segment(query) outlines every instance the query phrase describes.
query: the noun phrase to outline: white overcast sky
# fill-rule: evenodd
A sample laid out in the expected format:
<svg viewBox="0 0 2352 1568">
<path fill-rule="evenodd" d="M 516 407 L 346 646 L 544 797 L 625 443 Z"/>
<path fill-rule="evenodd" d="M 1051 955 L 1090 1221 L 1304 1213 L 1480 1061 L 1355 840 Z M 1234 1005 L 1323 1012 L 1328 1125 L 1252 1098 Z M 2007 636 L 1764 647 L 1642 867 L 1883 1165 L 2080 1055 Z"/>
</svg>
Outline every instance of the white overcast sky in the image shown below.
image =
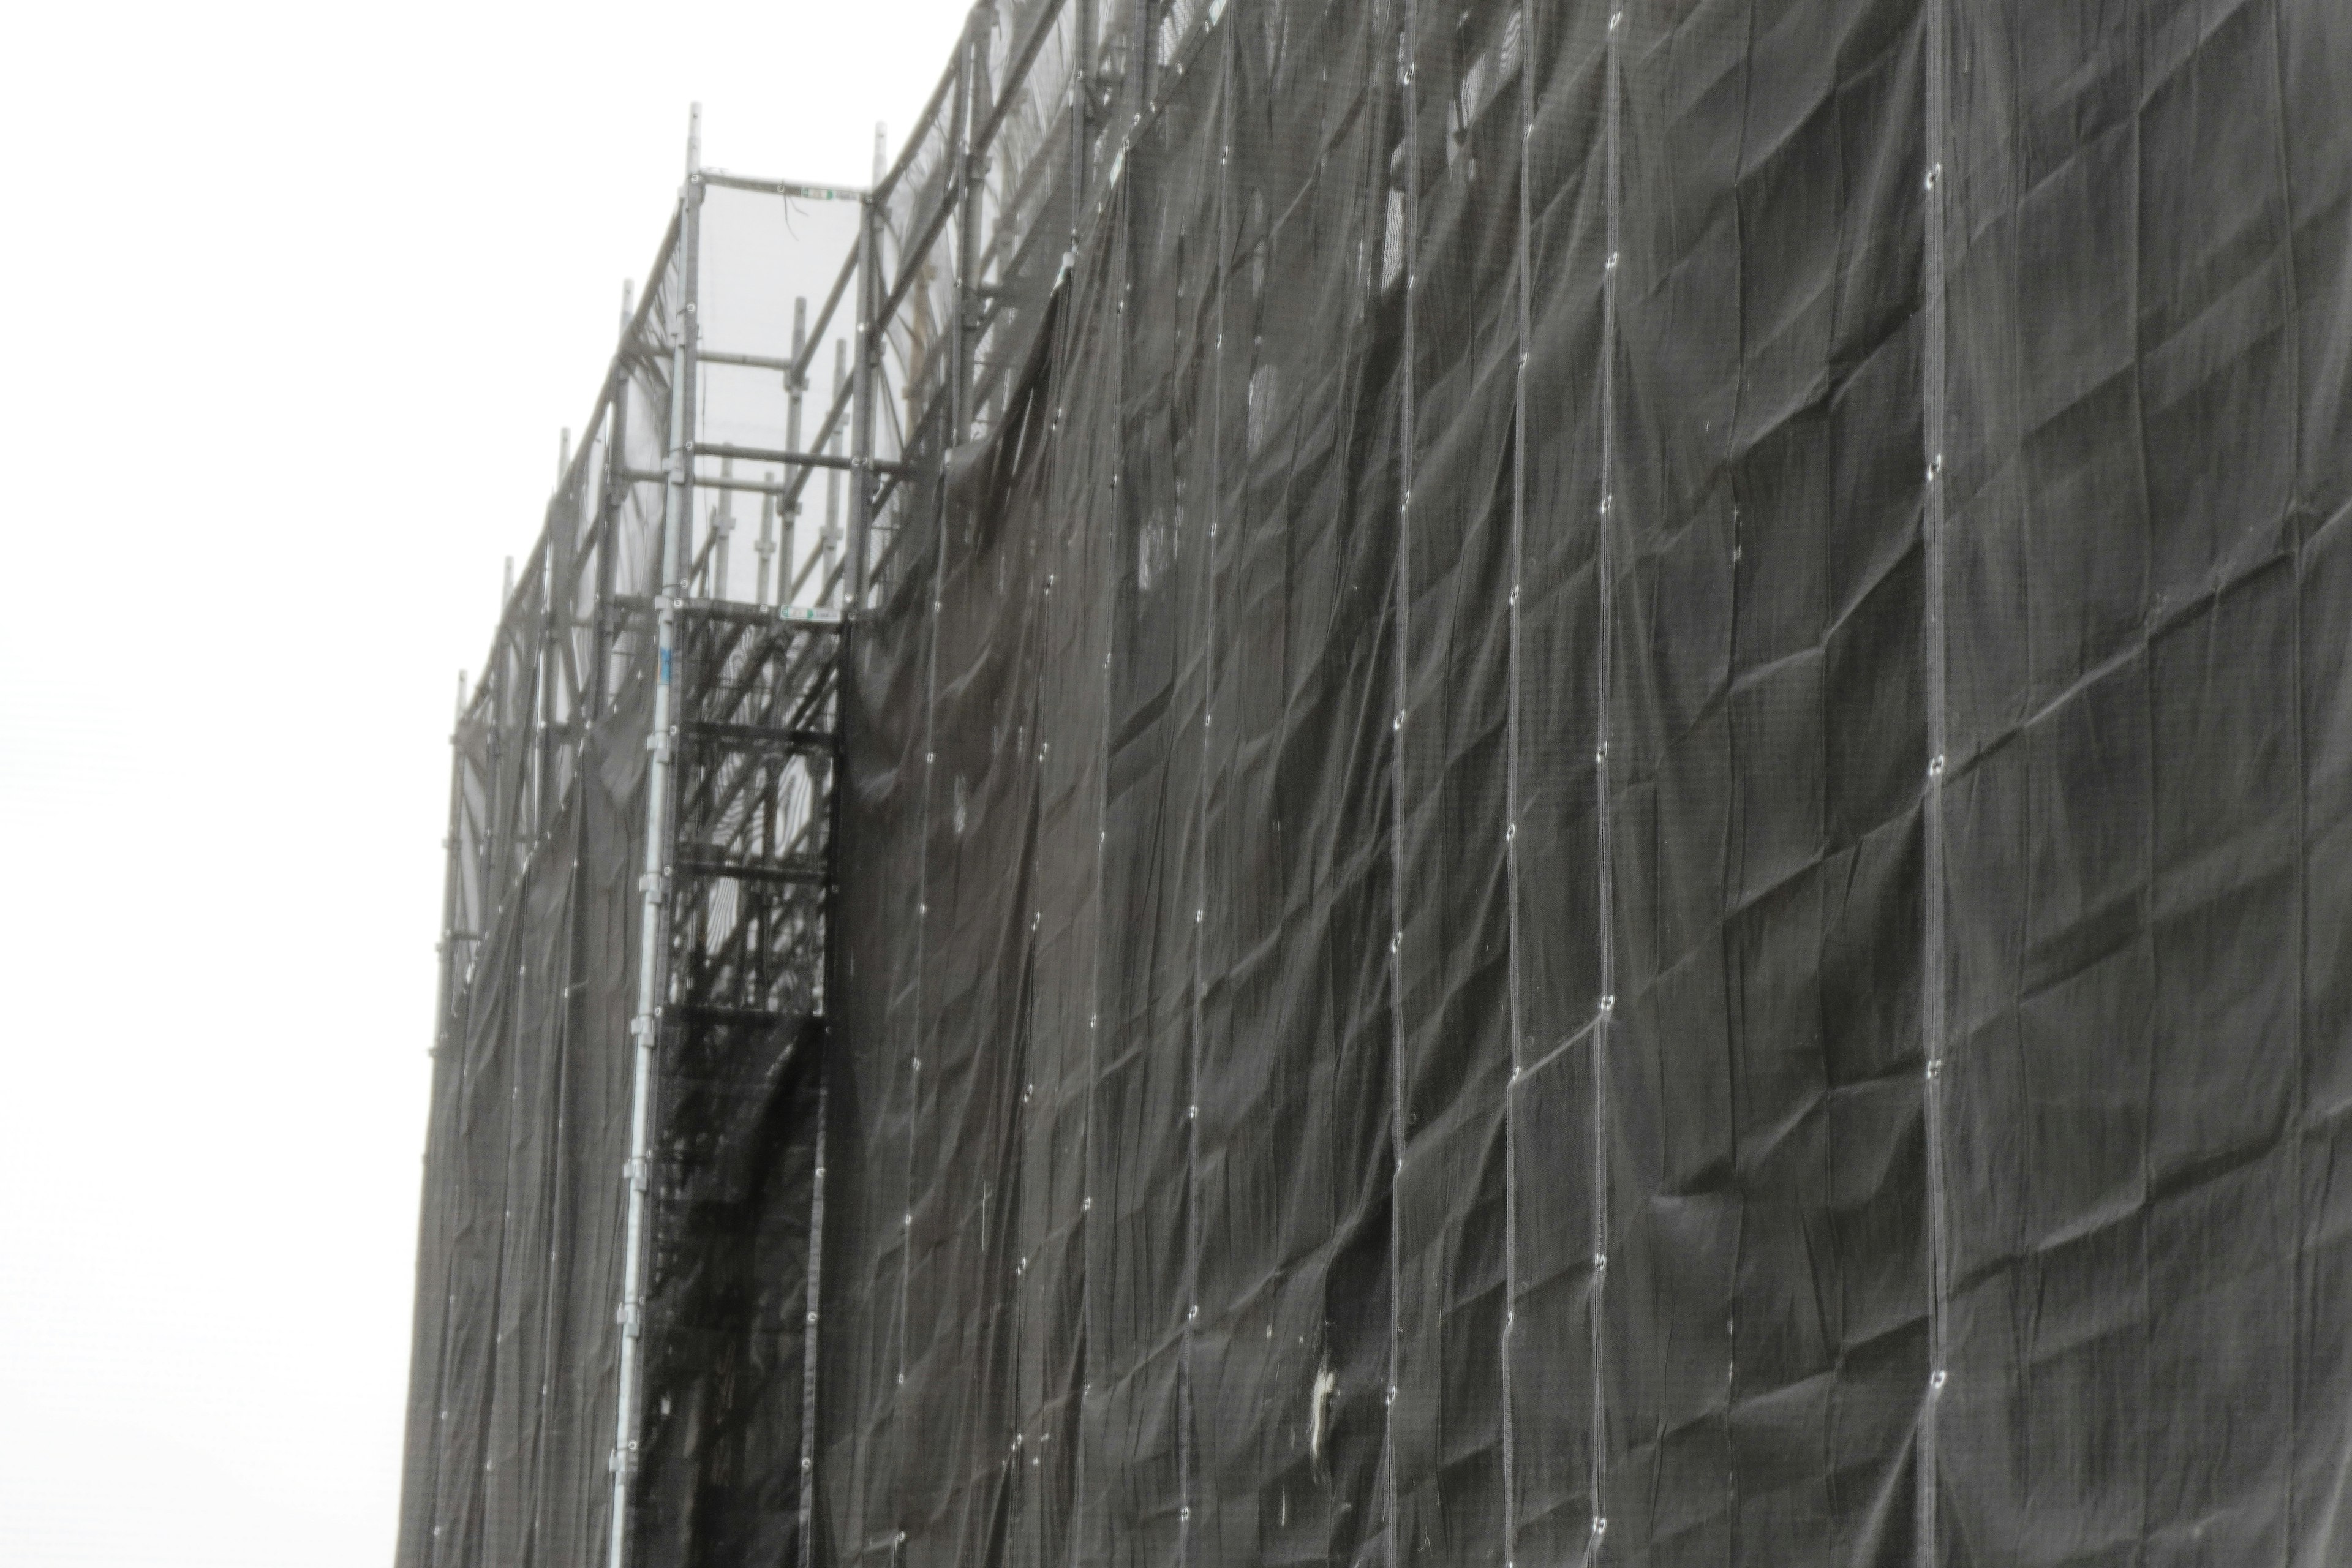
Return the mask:
<svg viewBox="0 0 2352 1568">
<path fill-rule="evenodd" d="M 0 1560 L 16 1568 L 382 1568 L 394 1546 L 455 674 L 478 668 L 496 614 L 502 557 L 527 552 L 553 476 L 560 428 L 585 418 L 614 332 L 622 279 L 642 277 L 679 181 L 688 102 L 703 102 L 706 160 L 734 170 L 864 183 L 877 119 L 900 135 L 943 67 L 964 7 L 958 0 L 771 0 L 766 4 L 26 4 L 10 9 L 0 46 Z"/>
</svg>

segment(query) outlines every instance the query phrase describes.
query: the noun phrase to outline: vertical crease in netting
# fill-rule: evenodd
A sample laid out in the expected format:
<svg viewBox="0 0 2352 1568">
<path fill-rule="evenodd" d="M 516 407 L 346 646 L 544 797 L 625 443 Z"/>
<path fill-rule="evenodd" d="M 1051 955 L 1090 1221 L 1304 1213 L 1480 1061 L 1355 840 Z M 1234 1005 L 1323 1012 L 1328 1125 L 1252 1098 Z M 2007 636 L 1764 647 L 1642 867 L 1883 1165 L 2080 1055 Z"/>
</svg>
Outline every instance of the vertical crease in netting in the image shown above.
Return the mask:
<svg viewBox="0 0 2352 1568">
<path fill-rule="evenodd" d="M 1522 1071 L 1523 1005 L 1520 952 L 1519 865 L 1517 829 L 1520 815 L 1519 768 L 1522 655 L 1519 583 L 1523 573 L 1527 483 L 1528 374 L 1531 325 L 1530 157 L 1535 117 L 1536 10 L 1530 0 L 1520 0 L 1519 106 L 1522 129 L 1517 181 L 1515 373 L 1512 431 L 1512 495 L 1507 613 L 1507 700 L 1505 745 L 1506 829 L 1504 861 L 1506 886 L 1507 1044 L 1511 1069 L 1503 1101 L 1505 1203 L 1505 1310 L 1498 1370 L 1502 1506 L 1501 1536 L 1505 1568 L 1515 1568 L 1517 1539 L 1514 1341 L 1518 1288 L 1517 1101 Z"/>
<path fill-rule="evenodd" d="M 1210 365 L 1207 519 L 1202 547 L 1202 718 L 1193 835 L 1196 909 L 1192 959 L 1186 1141 L 1187 1255 L 1183 1275 L 1189 1298 L 1180 1342 L 1179 1521 L 1179 1568 L 1192 1561 L 1192 1521 L 1198 1481 L 1194 1345 L 1200 1299 L 1202 1219 L 1199 1172 L 1201 1055 L 1204 1016 L 1204 985 L 1213 727 L 1216 684 L 1216 528 L 1223 504 L 1222 437 L 1226 295 L 1229 269 L 1227 213 L 1234 82 L 1234 25 L 1223 27 L 1212 279 L 1207 283 L 1214 335 Z"/>
<path fill-rule="evenodd" d="M 1928 1237 L 1928 1380 L 1920 1416 L 1915 1551 L 1919 1568 L 1931 1568 L 1937 1559 L 1939 1411 L 1946 1377 L 1948 1235 L 1944 1163 L 1945 935 L 1946 853 L 1943 790 L 1946 771 L 1947 667 L 1944 628 L 1946 502 L 1944 464 L 1947 260 L 1942 156 L 1947 136 L 1946 63 L 1949 50 L 1947 0 L 1927 0 L 1923 230 L 1924 234 L 1925 345 L 1922 398 L 1926 471 L 1923 517 L 1925 576 L 1924 641 L 1928 761 L 1923 803 L 1923 939 L 1921 1003 L 1925 1073 L 1923 1098 Z"/>
<path fill-rule="evenodd" d="M 1399 360 L 1399 497 L 1391 649 L 1394 700 L 1391 751 L 1390 875 L 1391 898 L 1391 941 L 1389 964 L 1391 1029 L 1391 1130 L 1393 1161 L 1390 1192 L 1388 1367 L 1382 1458 L 1387 1507 L 1388 1560 L 1392 1568 L 1401 1561 L 1402 1510 L 1395 1441 L 1401 1333 L 1401 1209 L 1405 1153 L 1403 967 L 1403 828 L 1408 676 L 1414 422 L 1414 305 L 1417 284 L 1418 178 L 1415 60 L 1417 14 L 1415 0 L 1402 0 L 1399 40 L 1399 72 L 1402 87 L 1401 146 L 1403 166 L 1402 345 Z"/>
<path fill-rule="evenodd" d="M 1616 364 L 1618 354 L 1619 261 L 1622 223 L 1622 135 L 1624 11 L 1621 6 L 1609 14 L 1605 56 L 1605 232 L 1601 381 L 1601 489 L 1596 541 L 1597 626 L 1595 658 L 1596 731 L 1595 778 L 1598 967 L 1601 993 L 1593 1027 L 1590 1068 L 1592 1174 L 1590 1219 L 1594 1250 L 1589 1301 L 1591 1420 L 1590 1486 L 1591 1521 L 1586 1551 L 1587 1563 L 1599 1560 L 1607 1528 L 1606 1485 L 1608 1477 L 1606 1316 L 1605 1296 L 1611 1208 L 1609 1157 L 1611 1121 L 1609 1062 L 1615 997 L 1613 821 L 1609 759 L 1613 691 Z"/>
</svg>

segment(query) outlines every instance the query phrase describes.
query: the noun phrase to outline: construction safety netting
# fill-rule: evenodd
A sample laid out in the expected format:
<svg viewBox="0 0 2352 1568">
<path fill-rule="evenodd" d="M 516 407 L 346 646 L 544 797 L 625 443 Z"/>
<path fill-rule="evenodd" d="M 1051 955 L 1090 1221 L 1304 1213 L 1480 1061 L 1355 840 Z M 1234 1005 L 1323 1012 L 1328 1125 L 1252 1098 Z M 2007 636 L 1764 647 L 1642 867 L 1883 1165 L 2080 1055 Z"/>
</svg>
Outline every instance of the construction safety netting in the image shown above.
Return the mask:
<svg viewBox="0 0 2352 1568">
<path fill-rule="evenodd" d="M 684 1216 L 685 1164 L 654 1174 L 656 1280 L 708 1277 L 750 1330 L 649 1350 L 645 1419 L 683 1458 L 639 1472 L 632 1562 L 884 1564 L 2330 1564 L 2351 1560 L 2352 1163 L 2352 16 L 2336 2 L 1223 0 L 1217 3 L 983 5 L 962 68 L 877 199 L 878 413 L 869 576 L 848 574 L 827 986 L 666 1110 L 678 1149 L 731 1150 L 734 1208 Z M 436 1081 L 404 1563 L 576 1563 L 603 1549 L 619 1265 L 604 1254 L 541 1274 L 523 1196 L 618 1247 L 632 864 L 644 719 L 562 796 L 574 869 L 521 882 L 467 991 L 466 1045 L 527 1065 Z M 548 1358 L 425 1384 L 529 1313 L 564 1324 L 564 1396 L 511 1426 Z M 548 973 L 614 995 L 548 1077 Z M 562 1455 L 517 1515 L 503 1472 L 531 1442 Z M 593 1144 L 575 1203 L 546 1175 Z"/>
</svg>

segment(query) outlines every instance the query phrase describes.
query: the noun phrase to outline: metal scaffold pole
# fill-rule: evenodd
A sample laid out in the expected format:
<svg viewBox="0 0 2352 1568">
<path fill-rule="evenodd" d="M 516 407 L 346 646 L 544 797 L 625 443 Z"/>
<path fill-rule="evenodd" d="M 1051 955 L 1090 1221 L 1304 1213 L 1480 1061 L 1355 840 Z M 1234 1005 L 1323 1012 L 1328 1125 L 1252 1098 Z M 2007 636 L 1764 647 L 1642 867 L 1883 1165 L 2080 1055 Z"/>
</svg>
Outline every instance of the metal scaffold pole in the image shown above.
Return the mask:
<svg viewBox="0 0 2352 1568">
<path fill-rule="evenodd" d="M 451 1023 L 460 969 L 457 946 L 466 934 L 458 931 L 462 816 L 464 780 L 463 729 L 467 704 L 466 672 L 459 670 L 457 680 L 456 706 L 450 740 L 452 756 L 449 809 L 445 840 L 445 890 L 441 941 L 439 945 L 440 974 L 436 1015 L 435 1052 L 449 1043 Z"/>
<path fill-rule="evenodd" d="M 825 482 L 826 495 L 824 525 L 821 546 L 822 557 L 818 571 L 819 602 L 834 583 L 841 543 L 840 497 L 840 472 L 835 468 L 827 468 Z M 833 400 L 838 405 L 844 389 L 850 380 L 846 341 L 836 340 Z M 829 455 L 841 457 L 841 435 L 836 427 L 826 448 Z"/>
<path fill-rule="evenodd" d="M 591 643 L 593 665 L 589 679 L 583 734 L 604 718 L 608 700 L 611 670 L 615 564 L 624 509 L 629 342 L 635 314 L 633 284 L 623 281 L 618 333 L 614 359 L 608 372 L 604 417 L 605 448 L 599 490 L 600 521 L 596 533 L 596 574 Z"/>
<path fill-rule="evenodd" d="M 881 326 L 877 314 L 883 297 L 881 230 L 885 149 L 882 128 L 877 127 L 874 190 L 862 200 L 858 271 L 857 346 L 854 363 L 851 468 L 852 479 L 847 593 L 844 595 L 843 611 L 852 615 L 862 612 L 866 602 L 869 541 L 873 506 L 872 474 L 877 378 L 881 369 Z"/>
<path fill-rule="evenodd" d="M 794 368 L 788 375 L 787 450 L 796 452 L 802 450 L 803 399 L 809 383 L 804 371 L 808 343 L 807 299 L 800 296 L 794 300 L 792 358 Z M 790 500 L 782 503 L 783 514 L 781 520 L 782 545 L 778 574 L 779 599 L 784 597 L 784 585 L 794 580 L 798 549 L 797 521 L 801 509 L 800 489 L 796 487 Z M 806 470 L 788 471 L 784 478 L 804 484 Z"/>
<path fill-rule="evenodd" d="M 979 189 L 984 178 L 984 160 L 975 153 L 972 132 L 987 116 L 983 18 L 992 17 L 992 11 L 976 5 L 966 22 L 951 132 L 957 163 L 958 225 L 952 260 L 956 303 L 951 347 L 950 445 L 960 445 L 970 437 L 976 413 L 972 394 L 980 322 L 980 243 Z"/>
<path fill-rule="evenodd" d="M 674 718 L 679 597 L 691 518 L 690 458 L 699 216 L 699 105 L 691 110 L 686 184 L 680 196 L 678 259 L 681 303 L 675 331 L 661 553 L 662 591 L 656 600 L 656 669 L 648 750 L 647 804 L 638 955 L 629 1153 L 624 1174 L 627 1184 L 620 1350 L 608 1561 L 611 1568 L 624 1568 L 626 1560 L 630 1493 L 638 1450 L 636 1394 L 642 1373 L 643 1309 L 646 1285 L 654 1079 L 667 975 L 667 898 L 669 881 L 671 776 L 676 746 Z"/>
</svg>

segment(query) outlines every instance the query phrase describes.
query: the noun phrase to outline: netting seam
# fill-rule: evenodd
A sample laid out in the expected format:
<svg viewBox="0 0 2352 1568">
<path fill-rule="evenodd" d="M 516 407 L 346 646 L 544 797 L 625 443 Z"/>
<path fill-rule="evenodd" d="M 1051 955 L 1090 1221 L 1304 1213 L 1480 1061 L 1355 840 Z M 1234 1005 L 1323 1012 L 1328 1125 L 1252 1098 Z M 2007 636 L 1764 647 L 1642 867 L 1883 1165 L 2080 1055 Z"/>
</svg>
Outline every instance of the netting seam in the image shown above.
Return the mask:
<svg viewBox="0 0 2352 1568">
<path fill-rule="evenodd" d="M 1193 836 L 1197 912 L 1192 943 L 1186 1131 L 1187 1257 L 1184 1273 L 1188 1299 L 1180 1347 L 1181 1387 L 1179 1568 L 1192 1561 L 1192 1520 L 1198 1468 L 1193 1350 L 1200 1296 L 1202 1226 L 1199 1173 L 1201 1051 L 1204 1020 L 1205 961 L 1213 724 L 1216 683 L 1216 570 L 1217 524 L 1223 503 L 1222 448 L 1226 296 L 1229 268 L 1227 215 L 1234 81 L 1234 26 L 1224 26 L 1223 79 L 1219 110 L 1219 156 L 1214 201 L 1213 300 L 1208 449 L 1209 479 L 1202 571 L 1202 713 Z"/>
<path fill-rule="evenodd" d="M 1076 509 L 1084 559 L 1099 574 L 1099 592 L 1092 608 L 1103 646 L 1101 710 L 1095 758 L 1097 839 L 1090 893 L 1093 912 L 1081 1116 L 1078 1312 L 1076 1407 L 1066 1557 L 1077 1562 L 1086 1548 L 1086 1417 L 1094 1296 L 1094 1244 L 1091 1200 L 1104 927 L 1103 919 L 1113 698 L 1117 550 L 1099 553 L 1106 530 L 1087 526 L 1094 509 L 1087 503 Z M 1079 59 L 1072 82 L 1071 226 L 1066 277 L 1074 308 L 1082 290 L 1078 267 L 1084 246 L 1093 99 L 1095 0 L 1077 0 Z M 1056 389 L 1056 453 L 1068 438 L 1064 433 L 1067 405 L 1061 400 L 1072 379 L 1065 374 Z M 1073 309 L 1070 354 L 1075 363 L 1081 312 Z M 1082 458 L 1078 475 L 1092 489 L 1092 462 Z M 1123 353 L 1119 386 L 1109 405 L 1115 410 L 1123 405 Z M 1102 301 L 1098 291 L 1089 300 L 1087 310 L 1098 311 Z M 1116 540 L 1116 519 L 1108 535 Z"/>
<path fill-rule="evenodd" d="M 2300 537 L 2302 523 L 2290 513 L 2294 588 L 2291 688 L 2296 788 L 2295 1016 L 2289 1127 L 2289 1187 L 2294 1202 L 2294 1237 L 2287 1387 L 2289 1433 L 2301 1433 L 2308 1247 L 2303 1130 L 2308 1104 L 2305 1045 L 2309 1012 L 2310 850 L 2309 822 L 2310 769 L 2305 687 L 2305 611 L 2307 552 Z M 2279 109 L 2273 145 L 2288 235 L 2299 233 L 2288 154 L 2287 97 L 2279 7 L 2271 9 L 2271 64 Z M 2284 1478 L 2284 1561 L 2298 1563 L 2299 1468 L 2290 1463 Z M 2305 390 L 2301 337 L 2288 334 L 2289 407 L 2304 408 Z M 2288 320 L 2302 319 L 2303 304 L 2294 248 L 2284 246 Z M 2300 490 L 2304 478 L 2304 432 L 2299 422 L 2290 425 L 2290 472 L 2294 489 Z"/>
<path fill-rule="evenodd" d="M 576 1010 L 588 966 L 583 950 L 581 910 L 582 865 L 586 854 L 588 812 L 593 792 L 575 781 L 576 807 L 571 814 L 572 851 L 566 897 L 564 947 L 565 971 L 558 1005 L 554 1103 L 561 1108 L 568 1102 L 571 1059 L 577 1027 Z M 545 1438 L 549 1423 L 550 1381 L 543 1378 L 539 1401 L 539 1421 L 534 1441 L 531 1489 L 534 1505 L 531 1536 L 535 1540 L 548 1528 L 539 1508 L 547 1496 Z M 551 1238 L 564 1235 L 562 1197 L 567 1187 L 562 1178 L 567 1146 L 560 1136 L 551 1142 L 548 1231 Z M 542 1369 L 555 1364 L 555 1292 L 550 1290 L 542 1306 L 540 1359 Z M 584 762 L 589 741 L 583 735 L 581 754 Z"/>
<path fill-rule="evenodd" d="M 1947 678 L 1945 636 L 1946 505 L 1944 468 L 1947 260 L 1941 156 L 1946 137 L 1948 12 L 1944 0 L 1927 0 L 1923 225 L 1926 350 L 1923 374 L 1925 658 L 1928 760 L 1923 800 L 1923 879 L 1922 1033 L 1926 1058 L 1923 1100 L 1929 1250 L 1928 1383 L 1921 1415 L 1915 1549 L 1919 1568 L 1932 1568 L 1937 1559 L 1939 1413 L 1945 1382 L 1948 1247 L 1944 1162 L 1945 911 L 1946 852 L 1943 792 L 1946 771 Z"/>
<path fill-rule="evenodd" d="M 900 1239 L 901 1268 L 898 1308 L 898 1358 L 892 1398 L 894 1428 L 903 1423 L 908 1355 L 912 1329 L 909 1318 L 911 1260 L 915 1243 L 912 1223 L 919 1134 L 921 1050 L 926 1032 L 923 995 L 928 949 L 930 827 L 934 795 L 937 701 L 941 621 L 948 563 L 946 482 L 938 480 L 931 514 L 935 534 L 927 638 L 923 730 L 924 762 L 918 821 L 917 912 L 908 1010 L 912 1038 L 908 1073 L 905 1200 Z M 892 1521 L 891 1561 L 898 1561 L 905 1546 L 906 1521 L 900 1516 Z M 904 1493 L 894 1488 L 894 1504 Z M 903 1447 L 897 1457 L 903 1465 Z"/>
<path fill-rule="evenodd" d="M 1504 848 L 1507 915 L 1507 1022 L 1510 1075 L 1504 1092 L 1505 1196 L 1505 1316 L 1499 1350 L 1499 1384 L 1503 1556 L 1506 1568 L 1516 1568 L 1517 1530 L 1514 1339 L 1518 1284 L 1517 1109 L 1524 1025 L 1517 825 L 1520 815 L 1519 766 L 1522 657 L 1520 607 L 1527 486 L 1528 369 L 1531 327 L 1530 157 L 1534 132 L 1535 6 L 1520 0 L 1519 100 L 1522 124 L 1517 180 L 1516 359 L 1512 433 L 1512 506 L 1508 571 L 1505 770 L 1507 829 Z"/>
<path fill-rule="evenodd" d="M 1396 1405 L 1400 1389 L 1402 1178 L 1405 1161 L 1404 1064 L 1406 1039 L 1403 997 L 1403 827 L 1408 680 L 1414 422 L 1415 296 L 1417 286 L 1419 199 L 1416 64 L 1417 11 L 1415 0 L 1402 0 L 1401 30 L 1402 125 L 1404 189 L 1401 242 L 1403 251 L 1402 349 L 1399 362 L 1400 429 L 1397 555 L 1393 574 L 1394 602 L 1391 842 L 1391 940 L 1389 961 L 1391 1029 L 1391 1131 L 1393 1159 L 1390 1193 L 1388 1381 L 1383 1427 L 1383 1458 L 1388 1509 L 1388 1559 L 1391 1568 L 1401 1561 L 1403 1521 L 1395 1440 Z"/>
<path fill-rule="evenodd" d="M 1592 1161 L 1590 1222 L 1594 1249 L 1589 1301 L 1591 1420 L 1590 1478 L 1591 1524 L 1585 1551 L 1588 1563 L 1599 1561 L 1607 1529 L 1606 1488 L 1608 1477 L 1606 1314 L 1605 1289 L 1610 1228 L 1609 1141 L 1612 1124 L 1609 1068 L 1615 996 L 1613 820 L 1609 758 L 1613 692 L 1616 367 L 1619 345 L 1618 287 L 1622 215 L 1622 33 L 1625 13 L 1622 6 L 1609 15 L 1605 49 L 1605 258 L 1602 292 L 1601 498 L 1596 522 L 1597 618 L 1595 783 L 1598 953 L 1601 993 L 1593 1027 L 1590 1069 Z"/>
<path fill-rule="evenodd" d="M 817 1430 L 817 1375 L 820 1363 L 820 1319 L 828 1094 L 823 1060 L 817 1064 L 818 1088 L 805 1297 L 807 1315 L 804 1332 L 803 1374 L 803 1430 L 798 1502 L 799 1562 L 805 1566 L 814 1563 L 814 1523 Z"/>
</svg>

